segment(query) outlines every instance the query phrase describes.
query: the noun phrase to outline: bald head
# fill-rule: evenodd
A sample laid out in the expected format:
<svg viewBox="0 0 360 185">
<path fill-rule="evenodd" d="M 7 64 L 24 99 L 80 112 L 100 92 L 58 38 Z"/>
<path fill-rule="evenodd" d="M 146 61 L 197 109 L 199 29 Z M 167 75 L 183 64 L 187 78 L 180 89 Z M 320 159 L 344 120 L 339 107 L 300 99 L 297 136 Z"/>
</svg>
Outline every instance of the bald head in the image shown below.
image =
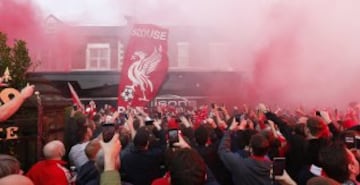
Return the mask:
<svg viewBox="0 0 360 185">
<path fill-rule="evenodd" d="M 34 185 L 32 181 L 27 177 L 22 175 L 15 174 L 13 175 L 9 175 L 5 177 L 1 178 L 0 179 L 0 184 L 3 185 Z"/>
<path fill-rule="evenodd" d="M 61 159 L 65 154 L 65 149 L 64 145 L 61 141 L 57 140 L 56 140 L 48 142 L 44 147 L 43 150 L 44 157 L 47 159 Z"/>
</svg>

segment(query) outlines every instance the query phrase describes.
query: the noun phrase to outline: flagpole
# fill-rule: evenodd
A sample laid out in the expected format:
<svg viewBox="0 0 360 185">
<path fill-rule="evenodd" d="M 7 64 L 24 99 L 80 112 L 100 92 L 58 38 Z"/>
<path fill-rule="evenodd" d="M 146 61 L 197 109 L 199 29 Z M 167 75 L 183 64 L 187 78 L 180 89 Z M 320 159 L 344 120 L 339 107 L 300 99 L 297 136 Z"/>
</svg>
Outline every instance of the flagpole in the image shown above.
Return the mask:
<svg viewBox="0 0 360 185">
<path fill-rule="evenodd" d="M 85 112 L 85 106 L 82 104 L 80 99 L 77 93 L 71 84 L 68 81 L 68 86 L 70 91 L 73 102 L 74 103 L 75 103 L 82 112 Z"/>
</svg>

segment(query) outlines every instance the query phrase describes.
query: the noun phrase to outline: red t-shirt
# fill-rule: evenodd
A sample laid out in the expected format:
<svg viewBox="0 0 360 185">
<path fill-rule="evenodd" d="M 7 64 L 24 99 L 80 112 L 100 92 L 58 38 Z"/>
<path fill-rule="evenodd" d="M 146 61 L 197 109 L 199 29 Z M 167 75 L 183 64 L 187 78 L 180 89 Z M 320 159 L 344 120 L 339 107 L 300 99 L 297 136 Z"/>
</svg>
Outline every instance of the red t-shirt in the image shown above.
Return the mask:
<svg viewBox="0 0 360 185">
<path fill-rule="evenodd" d="M 151 185 L 171 185 L 169 181 L 170 181 L 170 174 L 168 173 L 166 173 L 164 177 L 160 178 L 154 180 Z"/>
<path fill-rule="evenodd" d="M 38 162 L 34 165 L 31 168 L 26 175 L 28 177 L 33 181 L 34 185 L 68 185 L 70 180 L 70 175 L 69 171 L 62 165 L 67 164 L 63 161 L 59 160 L 45 160 Z"/>
</svg>

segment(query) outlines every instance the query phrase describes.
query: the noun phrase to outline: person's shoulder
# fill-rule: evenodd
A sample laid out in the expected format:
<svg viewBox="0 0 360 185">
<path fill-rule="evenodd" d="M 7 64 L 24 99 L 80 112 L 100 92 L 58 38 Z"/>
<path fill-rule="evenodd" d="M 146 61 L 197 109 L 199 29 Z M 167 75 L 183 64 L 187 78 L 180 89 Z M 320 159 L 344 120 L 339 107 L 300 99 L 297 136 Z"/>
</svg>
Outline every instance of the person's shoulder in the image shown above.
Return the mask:
<svg viewBox="0 0 360 185">
<path fill-rule="evenodd" d="M 37 170 L 39 168 L 43 168 L 41 167 L 45 165 L 45 162 L 42 160 L 35 163 L 35 164 L 31 166 L 31 169 L 30 167 L 29 172 L 32 171 Z"/>
<path fill-rule="evenodd" d="M 244 163 L 245 166 L 253 168 L 270 169 L 271 165 L 272 165 L 272 161 L 271 160 L 266 158 L 264 159 L 258 160 L 260 159 L 253 159 L 252 157 L 248 157 L 243 159 Z"/>
<path fill-rule="evenodd" d="M 313 177 L 307 181 L 306 185 L 341 185 L 340 183 L 330 178 L 324 177 Z"/>
</svg>

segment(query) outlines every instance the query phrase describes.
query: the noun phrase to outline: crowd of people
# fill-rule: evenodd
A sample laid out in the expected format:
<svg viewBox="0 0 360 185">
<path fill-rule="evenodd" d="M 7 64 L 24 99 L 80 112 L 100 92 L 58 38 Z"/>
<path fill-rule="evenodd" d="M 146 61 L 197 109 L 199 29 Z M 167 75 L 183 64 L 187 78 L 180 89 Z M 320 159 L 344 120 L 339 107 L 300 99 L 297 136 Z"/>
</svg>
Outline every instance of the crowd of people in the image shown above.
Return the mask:
<svg viewBox="0 0 360 185">
<path fill-rule="evenodd" d="M 82 112 L 73 108 L 66 123 L 63 141 L 56 140 L 46 143 L 43 148 L 44 159 L 33 165 L 30 170 L 22 174 L 20 162 L 12 156 L 0 153 L 0 183 L 13 182 L 20 184 L 50 185 L 55 184 L 98 185 L 117 185 L 121 184 L 136 185 L 263 185 L 278 184 L 283 185 L 358 184 L 359 175 L 360 145 L 360 129 L 359 120 L 360 106 L 352 104 L 346 112 L 331 109 L 305 111 L 302 107 L 294 110 L 271 109 L 263 103 L 251 108 L 245 105 L 238 107 L 228 107 L 222 104 L 211 103 L 197 107 L 179 107 L 159 105 L 151 108 L 129 107 L 125 110 L 115 111 L 111 106 L 107 106 L 98 111 L 94 110 Z"/>
</svg>

